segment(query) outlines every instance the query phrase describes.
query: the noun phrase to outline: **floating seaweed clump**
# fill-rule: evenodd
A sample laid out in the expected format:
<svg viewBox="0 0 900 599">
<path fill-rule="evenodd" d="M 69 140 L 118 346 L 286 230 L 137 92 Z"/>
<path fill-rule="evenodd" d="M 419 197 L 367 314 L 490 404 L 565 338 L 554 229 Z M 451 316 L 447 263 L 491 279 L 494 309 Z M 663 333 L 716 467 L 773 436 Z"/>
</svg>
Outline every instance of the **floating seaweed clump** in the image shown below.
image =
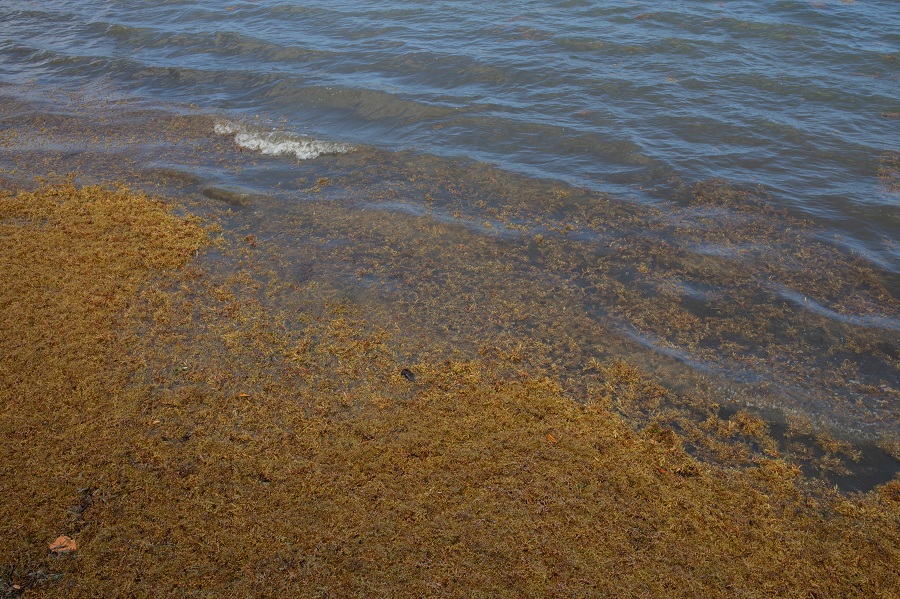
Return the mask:
<svg viewBox="0 0 900 599">
<path fill-rule="evenodd" d="M 138 192 L 61 184 L 0 196 L 0 436 L 0 595 L 126 595 L 475 596 L 731 596 L 738 594 L 793 596 L 893 596 L 900 585 L 900 482 L 895 480 L 865 494 L 848 496 L 814 485 L 773 450 L 764 423 L 747 414 L 711 418 L 702 424 L 720 439 L 751 438 L 766 455 L 744 469 L 697 459 L 683 448 L 683 435 L 660 418 L 636 432 L 617 413 L 661 404 L 667 391 L 624 362 L 584 364 L 596 381 L 581 404 L 552 372 L 533 370 L 523 354 L 536 346 L 486 348 L 473 358 L 405 351 L 402 332 L 366 320 L 362 308 L 312 276 L 285 282 L 264 259 L 265 244 L 242 233 L 222 236 L 217 251 L 202 255 L 214 227 L 177 214 Z"/>
<path fill-rule="evenodd" d="M 900 152 L 896 151 L 889 151 L 882 155 L 879 162 L 878 174 L 883 186 L 889 191 L 895 193 L 900 192 Z"/>
</svg>

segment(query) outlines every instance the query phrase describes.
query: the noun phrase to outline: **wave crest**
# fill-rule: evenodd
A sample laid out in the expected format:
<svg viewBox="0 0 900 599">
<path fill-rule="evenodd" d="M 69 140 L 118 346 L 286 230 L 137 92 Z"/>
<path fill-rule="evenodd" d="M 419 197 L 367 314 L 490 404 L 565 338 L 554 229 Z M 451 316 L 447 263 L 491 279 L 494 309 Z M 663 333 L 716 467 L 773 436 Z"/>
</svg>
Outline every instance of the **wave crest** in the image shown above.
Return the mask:
<svg viewBox="0 0 900 599">
<path fill-rule="evenodd" d="M 255 130 L 242 124 L 226 121 L 217 121 L 214 126 L 215 133 L 221 135 L 234 135 L 234 142 L 241 147 L 269 155 L 293 155 L 299 160 L 309 160 L 324 154 L 342 154 L 351 151 L 353 147 L 347 144 L 336 142 L 329 142 L 301 136 L 283 131 L 271 131 Z"/>
</svg>

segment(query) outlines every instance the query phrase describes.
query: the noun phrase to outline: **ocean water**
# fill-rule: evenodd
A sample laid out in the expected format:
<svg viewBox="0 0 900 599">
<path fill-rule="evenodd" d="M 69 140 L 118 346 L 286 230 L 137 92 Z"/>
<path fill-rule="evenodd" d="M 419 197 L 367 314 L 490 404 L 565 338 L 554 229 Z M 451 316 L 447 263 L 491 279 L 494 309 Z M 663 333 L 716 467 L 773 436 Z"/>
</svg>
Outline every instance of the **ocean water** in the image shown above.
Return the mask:
<svg viewBox="0 0 900 599">
<path fill-rule="evenodd" d="M 592 0 L 450 1 L 105 1 L 4 0 L 0 5 L 0 91 L 6 99 L 0 132 L 82 119 L 82 128 L 110 118 L 128 136 L 129 160 L 160 171 L 180 171 L 205 197 L 254 205 L 245 221 L 288 248 L 300 238 L 283 224 L 311 198 L 356 213 L 397 228 L 394 239 L 426 235 L 438 254 L 440 236 L 454 230 L 456 244 L 490 243 L 496 259 L 492 277 L 472 270 L 465 289 L 486 299 L 497 297 L 496 279 L 505 277 L 504 292 L 530 306 L 533 280 L 559 291 L 555 301 L 577 307 L 580 334 L 561 333 L 535 315 L 531 325 L 496 324 L 493 335 L 539 338 L 573 372 L 586 359 L 625 356 L 669 377 L 673 367 L 709 378 L 724 402 L 795 414 L 857 436 L 896 437 L 900 404 L 900 4 L 894 0 L 635 1 L 615 3 Z M 212 141 L 260 158 L 238 174 L 174 153 L 155 152 L 155 129 L 187 115 Z M 377 288 L 382 297 L 425 296 L 426 289 L 382 277 L 364 261 L 386 240 L 356 232 L 359 268 L 347 274 L 348 287 Z M 67 90 L 91 98 L 82 107 L 47 102 L 48 90 Z M 410 272 L 426 263 L 460 277 L 466 264 L 419 255 Z M 7 141 L 5 165 L 36 150 Z M 442 333 L 465 348 L 466 326 L 455 322 Z M 431 290 L 444 315 L 465 308 Z M 90 154 L 75 135 L 55 148 Z M 29 175 L 19 159 L 18 176 Z"/>
</svg>

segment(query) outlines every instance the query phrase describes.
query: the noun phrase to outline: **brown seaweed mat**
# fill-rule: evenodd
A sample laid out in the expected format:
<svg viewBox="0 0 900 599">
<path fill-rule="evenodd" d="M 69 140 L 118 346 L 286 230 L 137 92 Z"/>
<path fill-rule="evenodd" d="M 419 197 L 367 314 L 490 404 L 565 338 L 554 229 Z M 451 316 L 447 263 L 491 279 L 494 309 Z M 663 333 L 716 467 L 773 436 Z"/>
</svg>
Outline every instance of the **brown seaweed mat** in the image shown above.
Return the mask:
<svg viewBox="0 0 900 599">
<path fill-rule="evenodd" d="M 795 467 L 773 456 L 744 469 L 699 462 L 685 452 L 675 433 L 650 427 L 637 434 L 610 408 L 620 393 L 656 393 L 634 367 L 619 363 L 601 368 L 597 396 L 585 406 L 573 401 L 556 381 L 510 367 L 509 356 L 493 352 L 475 360 L 402 363 L 389 333 L 363 321 L 352 303 L 309 299 L 304 309 L 263 302 L 272 290 L 215 226 L 124 188 L 84 187 L 61 183 L 0 197 L 0 596 L 367 596 L 713 596 L 894 597 L 900 587 L 900 483 L 895 480 L 864 495 L 846 496 L 810 485 Z M 215 268 L 230 258 L 234 268 Z"/>
</svg>

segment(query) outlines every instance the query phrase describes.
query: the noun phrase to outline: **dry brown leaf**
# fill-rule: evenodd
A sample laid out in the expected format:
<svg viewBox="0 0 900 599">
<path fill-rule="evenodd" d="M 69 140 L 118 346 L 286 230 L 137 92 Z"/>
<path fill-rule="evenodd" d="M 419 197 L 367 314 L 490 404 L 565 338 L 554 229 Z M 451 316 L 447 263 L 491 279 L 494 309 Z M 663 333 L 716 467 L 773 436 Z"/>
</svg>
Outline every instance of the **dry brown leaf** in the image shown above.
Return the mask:
<svg viewBox="0 0 900 599">
<path fill-rule="evenodd" d="M 71 538 L 62 534 L 54 540 L 49 546 L 50 551 L 60 554 L 65 553 L 77 551 L 77 543 Z"/>
</svg>

